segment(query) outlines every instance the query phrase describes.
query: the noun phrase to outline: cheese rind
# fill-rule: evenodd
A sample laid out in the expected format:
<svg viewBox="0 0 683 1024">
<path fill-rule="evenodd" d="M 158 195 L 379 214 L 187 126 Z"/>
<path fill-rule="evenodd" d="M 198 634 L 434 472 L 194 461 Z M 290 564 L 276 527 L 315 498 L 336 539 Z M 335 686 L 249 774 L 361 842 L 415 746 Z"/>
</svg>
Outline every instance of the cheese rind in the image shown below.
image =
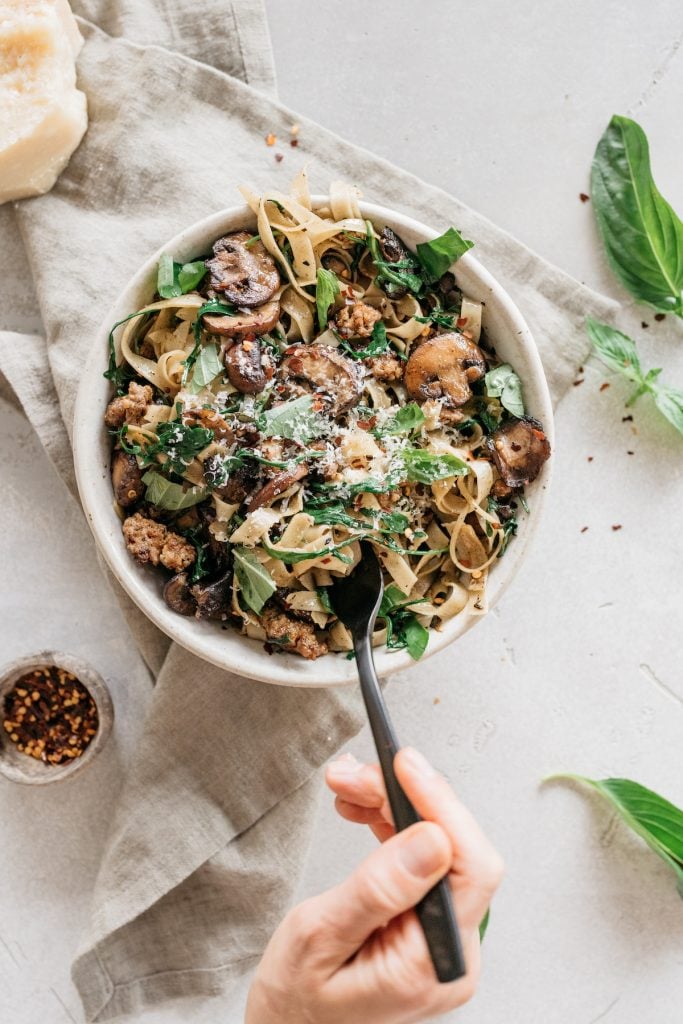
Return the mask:
<svg viewBox="0 0 683 1024">
<path fill-rule="evenodd" d="M 51 188 L 78 145 L 87 127 L 86 96 L 77 89 L 74 58 L 83 42 L 66 0 L 0 0 L 0 202 L 42 194 Z"/>
</svg>

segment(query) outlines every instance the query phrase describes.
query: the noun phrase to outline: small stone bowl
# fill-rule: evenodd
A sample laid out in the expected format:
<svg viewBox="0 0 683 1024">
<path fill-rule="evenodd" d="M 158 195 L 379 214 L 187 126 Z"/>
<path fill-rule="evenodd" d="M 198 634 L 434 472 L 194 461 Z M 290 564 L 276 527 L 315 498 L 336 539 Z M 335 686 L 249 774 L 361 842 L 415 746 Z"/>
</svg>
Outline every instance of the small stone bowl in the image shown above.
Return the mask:
<svg viewBox="0 0 683 1024">
<path fill-rule="evenodd" d="M 49 666 L 56 666 L 73 674 L 89 691 L 96 705 L 98 714 L 98 730 L 81 756 L 59 765 L 47 764 L 20 751 L 0 725 L 0 773 L 13 782 L 32 785 L 40 785 L 63 780 L 71 777 L 82 770 L 104 747 L 111 731 L 114 717 L 114 708 L 108 689 L 101 676 L 89 665 L 79 657 L 55 651 L 43 651 L 35 655 L 16 660 L 0 669 L 0 722 L 4 717 L 4 703 L 5 697 L 21 677 L 32 670 Z"/>
</svg>

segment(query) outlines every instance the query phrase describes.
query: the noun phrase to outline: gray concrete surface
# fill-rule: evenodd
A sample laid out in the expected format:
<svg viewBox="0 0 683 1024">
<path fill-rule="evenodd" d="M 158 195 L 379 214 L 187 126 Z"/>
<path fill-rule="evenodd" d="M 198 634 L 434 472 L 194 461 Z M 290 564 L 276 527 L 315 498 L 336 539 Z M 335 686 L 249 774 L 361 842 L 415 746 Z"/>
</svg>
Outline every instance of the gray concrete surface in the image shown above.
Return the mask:
<svg viewBox="0 0 683 1024">
<path fill-rule="evenodd" d="M 683 699 L 679 649 L 683 618 L 680 523 L 683 441 L 642 402 L 632 423 L 622 423 L 625 392 L 617 381 L 601 393 L 601 369 L 591 362 L 558 411 L 554 483 L 546 517 L 529 560 L 498 609 L 452 649 L 395 679 L 389 696 L 401 737 L 427 751 L 479 817 L 506 857 L 509 873 L 492 910 L 480 990 L 472 1005 L 443 1019 L 471 1024 L 678 1024 L 681 1018 L 683 911 L 672 875 L 597 802 L 571 788 L 539 785 L 546 774 L 561 770 L 635 778 L 683 804 L 680 757 Z M 282 100 L 461 197 L 581 280 L 623 299 L 601 260 L 589 205 L 580 203 L 595 143 L 612 112 L 632 113 L 650 136 L 656 179 L 665 195 L 682 211 L 680 101 L 683 84 L 683 18 L 674 0 L 558 4 L 465 2 L 267 0 Z M 2 642 L 4 658 L 53 641 L 85 654 L 112 680 L 119 714 L 141 717 L 148 689 L 146 674 L 126 643 L 124 623 L 99 576 L 88 532 L 21 417 L 2 406 L 0 436 L 6 526 L 0 537 L 4 588 Z M 76 807 L 57 793 L 52 805 L 0 782 L 3 872 L 0 878 L 0 1003 L 3 1019 L 21 1024 L 60 1024 L 81 1018 L 67 975 L 126 751 L 115 749 L 97 770 L 111 775 L 107 799 L 95 801 L 97 778 Z M 318 891 L 342 877 L 372 845 L 363 831 L 337 820 L 326 798 L 302 883 L 302 895 Z M 683 386 L 683 325 L 655 324 L 650 313 L 637 310 L 632 321 L 645 363 L 664 367 L 668 381 Z M 240 1001 L 171 1005 L 137 1018 L 145 1024 L 214 1024 L 241 1019 Z M 359 756 L 372 755 L 366 734 L 350 748 Z"/>
</svg>

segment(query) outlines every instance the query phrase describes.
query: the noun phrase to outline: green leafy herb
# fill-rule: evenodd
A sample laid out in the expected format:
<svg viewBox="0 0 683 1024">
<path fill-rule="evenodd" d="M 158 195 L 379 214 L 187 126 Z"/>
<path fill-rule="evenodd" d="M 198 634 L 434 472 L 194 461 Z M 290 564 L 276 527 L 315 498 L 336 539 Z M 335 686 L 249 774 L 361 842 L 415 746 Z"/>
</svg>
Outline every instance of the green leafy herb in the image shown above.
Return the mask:
<svg viewBox="0 0 683 1024">
<path fill-rule="evenodd" d="M 202 319 L 205 314 L 229 316 L 235 316 L 237 312 L 233 306 L 211 299 L 199 308 L 193 325 L 194 347 L 185 360 L 181 384 L 182 388 L 186 385 L 189 375 L 201 352 L 201 341 Z"/>
<path fill-rule="evenodd" d="M 199 529 L 195 527 L 194 529 L 184 530 L 179 531 L 192 543 L 195 548 L 196 556 L 190 579 L 191 583 L 195 583 L 209 574 L 209 570 L 207 555 L 208 542 L 201 539 Z"/>
<path fill-rule="evenodd" d="M 425 421 L 425 417 L 424 413 L 418 404 L 414 402 L 410 402 L 399 409 L 395 415 L 374 431 L 377 435 L 397 435 L 407 433 L 411 433 L 421 427 Z"/>
<path fill-rule="evenodd" d="M 181 474 L 199 453 L 210 444 L 214 436 L 213 430 L 207 428 L 186 426 L 179 420 L 159 423 L 156 428 L 157 440 L 146 447 L 144 454 L 145 463 L 149 464 L 160 454 L 166 455 L 164 466 L 174 472 Z"/>
<path fill-rule="evenodd" d="M 155 469 L 150 469 L 141 477 L 146 485 L 145 501 L 161 509 L 172 511 L 177 511 L 189 508 L 197 504 L 206 498 L 210 490 L 204 486 L 193 486 L 186 490 L 180 484 L 170 481 Z"/>
<path fill-rule="evenodd" d="M 328 312 L 335 299 L 340 292 L 340 285 L 337 276 L 330 270 L 321 267 L 317 269 L 316 292 L 316 304 L 319 327 L 321 331 L 325 329 L 328 321 Z"/>
<path fill-rule="evenodd" d="M 429 637 L 428 630 L 420 624 L 415 615 L 409 608 L 415 604 L 424 603 L 425 598 L 410 599 L 396 585 L 392 584 L 385 589 L 377 616 L 385 620 L 387 631 L 386 647 L 390 650 L 406 649 L 413 659 L 418 660 L 425 651 Z"/>
<path fill-rule="evenodd" d="M 210 384 L 223 370 L 217 347 L 213 342 L 202 347 L 195 363 L 193 374 L 187 389 L 193 393 L 197 393 Z"/>
<path fill-rule="evenodd" d="M 480 943 L 482 942 L 486 934 L 489 925 L 490 919 L 490 906 L 486 911 L 484 916 L 481 921 L 478 928 L 479 932 Z"/>
<path fill-rule="evenodd" d="M 391 295 L 391 286 L 402 289 L 406 289 L 417 294 L 423 289 L 423 281 L 418 272 L 420 266 L 416 260 L 410 259 L 398 262 L 390 262 L 383 259 L 373 227 L 370 221 L 366 221 L 366 243 L 370 251 L 377 270 L 377 279 L 387 287 L 387 292 Z"/>
<path fill-rule="evenodd" d="M 344 339 L 339 339 L 344 350 L 353 358 L 359 360 L 380 355 L 387 350 L 389 343 L 384 323 L 380 320 L 374 324 L 370 342 L 363 348 L 354 348 Z"/>
<path fill-rule="evenodd" d="M 449 330 L 453 328 L 456 314 L 451 314 L 437 308 L 433 310 L 426 316 L 415 316 L 414 319 L 418 322 L 426 324 L 432 324 L 443 327 Z"/>
<path fill-rule="evenodd" d="M 182 264 L 176 263 L 169 254 L 165 253 L 159 259 L 157 282 L 157 291 L 162 298 L 168 299 L 178 297 L 191 291 L 197 286 L 205 275 L 206 269 L 204 261 L 198 261 Z"/>
<path fill-rule="evenodd" d="M 683 811 L 658 794 L 636 782 L 627 779 L 615 778 L 596 780 L 573 774 L 562 773 L 551 777 L 545 781 L 568 779 L 589 785 L 611 803 L 625 823 L 648 844 L 653 851 L 672 868 L 676 875 L 679 892 L 683 897 Z"/>
<path fill-rule="evenodd" d="M 598 145 L 593 160 L 591 186 L 593 204 L 608 260 L 614 272 L 632 296 L 662 312 L 673 312 L 683 317 L 683 224 L 669 204 L 660 194 L 652 178 L 647 138 L 639 124 L 625 117 L 613 116 Z"/>
<path fill-rule="evenodd" d="M 525 415 L 525 411 L 522 393 L 522 385 L 519 377 L 510 365 L 505 363 L 487 372 L 485 376 L 485 384 L 487 395 L 491 398 L 499 398 L 502 405 L 505 409 L 517 418 L 521 418 Z"/>
<path fill-rule="evenodd" d="M 453 476 L 459 476 L 469 474 L 469 467 L 467 463 L 456 456 L 448 453 L 434 453 L 425 449 L 413 448 L 406 448 L 399 453 L 403 469 L 402 479 L 427 484 Z"/>
<path fill-rule="evenodd" d="M 117 357 L 114 337 L 114 333 L 118 327 L 136 317 L 149 315 L 149 311 L 143 310 L 132 313 L 115 323 L 110 330 L 108 337 L 109 360 L 108 367 L 103 376 L 112 382 L 118 394 L 125 394 L 127 383 L 134 374 L 131 368 L 127 363 L 117 364 Z"/>
<path fill-rule="evenodd" d="M 304 395 L 298 398 L 275 407 L 261 414 L 259 421 L 259 428 L 265 437 L 282 437 L 299 441 L 303 443 L 321 435 L 325 431 L 327 424 L 313 409 L 313 398 L 309 395 Z"/>
<path fill-rule="evenodd" d="M 322 586 L 317 588 L 317 593 L 321 604 L 326 612 L 331 615 L 335 615 L 334 611 L 331 604 L 327 587 Z"/>
<path fill-rule="evenodd" d="M 628 406 L 633 405 L 640 396 L 647 393 L 651 394 L 659 411 L 668 419 L 679 432 L 683 434 L 683 390 L 660 385 L 657 380 L 661 372 L 660 368 L 643 372 L 634 341 L 618 330 L 589 317 L 586 322 L 587 333 L 592 342 L 595 354 L 611 370 L 620 374 L 636 386 L 627 402 Z"/>
<path fill-rule="evenodd" d="M 455 228 L 450 227 L 445 233 L 429 242 L 416 244 L 416 252 L 428 283 L 432 283 L 440 279 L 463 254 L 473 247 L 474 243 L 463 238 Z"/>
<path fill-rule="evenodd" d="M 239 583 L 242 596 L 248 607 L 257 614 L 260 614 L 266 602 L 276 590 L 276 585 L 266 568 L 261 563 L 253 552 L 243 547 L 235 547 L 233 550 L 235 574 Z"/>
<path fill-rule="evenodd" d="M 271 546 L 264 540 L 262 544 L 264 548 L 268 553 L 272 557 L 289 564 L 296 564 L 303 561 L 330 556 L 334 556 L 340 559 L 341 561 L 350 563 L 352 559 L 339 553 L 358 539 L 357 537 L 351 537 L 338 544 L 329 546 L 317 551 L 284 550 L 275 548 Z"/>
<path fill-rule="evenodd" d="M 316 524 L 341 525 L 349 528 L 364 531 L 375 529 L 387 533 L 402 533 L 408 526 L 410 521 L 408 517 L 402 513 L 363 509 L 359 510 L 365 518 L 374 520 L 372 526 L 347 512 L 342 502 L 323 502 L 313 499 L 304 504 L 303 512 L 311 516 Z"/>
<path fill-rule="evenodd" d="M 516 514 L 509 514 L 508 510 L 510 506 L 506 506 L 506 516 L 501 515 L 501 504 L 493 497 L 487 498 L 487 511 L 491 514 L 496 516 L 502 528 L 503 534 L 503 538 L 497 554 L 498 558 L 502 557 L 505 552 L 512 537 L 516 535 L 519 526 Z M 486 527 L 487 536 L 491 536 L 493 532 L 493 528 L 487 522 Z"/>
</svg>

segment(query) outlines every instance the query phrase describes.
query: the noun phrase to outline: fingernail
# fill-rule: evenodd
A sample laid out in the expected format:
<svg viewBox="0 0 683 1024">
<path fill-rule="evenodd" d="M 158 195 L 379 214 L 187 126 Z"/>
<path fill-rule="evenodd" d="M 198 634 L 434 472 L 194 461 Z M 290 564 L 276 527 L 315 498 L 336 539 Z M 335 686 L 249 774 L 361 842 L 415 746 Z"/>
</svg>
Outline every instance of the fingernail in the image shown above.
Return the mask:
<svg viewBox="0 0 683 1024">
<path fill-rule="evenodd" d="M 346 752 L 330 763 L 327 770 L 334 775 L 345 776 L 356 775 L 363 766 L 350 752 Z"/>
<path fill-rule="evenodd" d="M 442 844 L 436 842 L 433 830 L 429 828 L 421 827 L 410 834 L 399 848 L 398 853 L 399 859 L 408 872 L 414 876 L 424 878 L 431 876 L 443 866 L 444 856 Z"/>
<path fill-rule="evenodd" d="M 401 755 L 413 771 L 425 777 L 431 777 L 436 774 L 435 770 L 423 755 L 412 747 L 407 747 L 402 750 Z"/>
</svg>

